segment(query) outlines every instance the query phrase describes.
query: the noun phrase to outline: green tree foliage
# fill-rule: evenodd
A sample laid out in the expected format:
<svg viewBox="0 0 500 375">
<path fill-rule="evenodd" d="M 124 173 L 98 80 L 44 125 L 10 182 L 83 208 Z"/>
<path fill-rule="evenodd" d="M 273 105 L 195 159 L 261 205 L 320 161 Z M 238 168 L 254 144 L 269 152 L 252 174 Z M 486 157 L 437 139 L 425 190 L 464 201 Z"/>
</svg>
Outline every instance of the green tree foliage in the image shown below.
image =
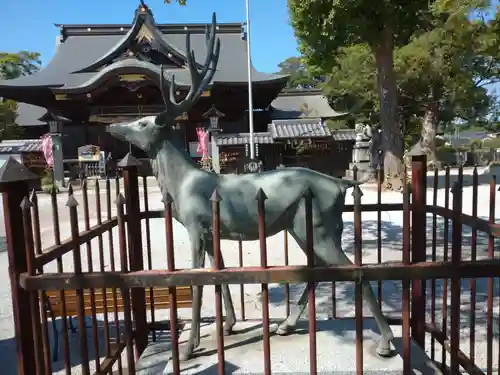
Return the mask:
<svg viewBox="0 0 500 375">
<path fill-rule="evenodd" d="M 0 79 L 13 79 L 23 75 L 27 75 L 32 74 L 39 70 L 41 63 L 39 54 L 34 52 L 22 51 L 18 53 L 12 53 L 0 52 Z M 15 101 L 0 99 L 0 140 L 11 139 L 17 139 L 21 137 L 23 133 L 22 128 L 16 124 L 17 110 L 17 105 Z"/>
<path fill-rule="evenodd" d="M 329 74 L 327 86 L 331 95 L 336 96 L 335 105 L 361 113 L 365 120 L 380 123 L 383 133 L 384 162 L 386 175 L 393 188 L 397 188 L 401 180 L 403 144 L 403 132 L 417 136 L 420 120 L 427 116 L 428 123 L 436 124 L 436 107 L 441 108 L 443 114 L 446 106 L 452 114 L 457 110 L 460 99 L 470 101 L 470 92 L 475 90 L 475 103 L 482 103 L 476 108 L 464 102 L 460 107 L 476 114 L 488 104 L 480 102 L 486 96 L 470 78 L 472 74 L 463 67 L 473 68 L 467 62 L 473 55 L 469 52 L 477 47 L 471 41 L 466 54 L 461 46 L 477 32 L 474 25 L 460 32 L 458 36 L 449 36 L 466 24 L 469 9 L 485 5 L 483 1 L 468 1 L 448 0 L 420 1 L 389 0 L 379 1 L 359 0 L 355 1 L 341 0 L 288 0 L 293 27 L 306 63 L 315 74 Z M 443 87 L 441 78 L 445 77 L 445 82 L 459 73 L 464 75 L 453 80 L 454 88 Z M 454 97 L 446 94 L 454 90 Z M 431 133 L 426 139 L 434 139 Z"/>
<path fill-rule="evenodd" d="M 41 65 L 40 54 L 35 52 L 23 51 L 16 53 L 12 53 L 0 52 L 0 76 L 4 79 L 11 79 L 26 75 L 30 75 L 38 71 Z"/>
<path fill-rule="evenodd" d="M 362 0 L 288 0 L 292 24 L 299 43 L 300 49 L 314 73 L 328 72 L 336 65 L 335 56 L 339 48 L 362 44 L 368 45 L 374 57 L 377 70 L 377 89 L 380 100 L 380 121 L 383 132 L 384 165 L 387 182 L 394 188 L 399 188 L 403 182 L 402 176 L 403 168 L 402 160 L 403 152 L 403 145 L 398 113 L 396 77 L 394 72 L 393 53 L 395 47 L 406 44 L 414 32 L 423 26 L 425 16 L 429 11 L 427 1 L 386 0 L 382 1 Z"/>
<path fill-rule="evenodd" d="M 186 5 L 187 1 L 188 0 L 177 0 L 175 1 L 181 5 Z M 164 0 L 164 3 L 169 4 L 173 1 L 170 0 Z"/>
<path fill-rule="evenodd" d="M 278 64 L 279 71 L 278 73 L 282 74 L 286 74 L 290 75 L 289 81 L 287 83 L 286 88 L 314 88 L 319 84 L 320 80 L 312 76 L 303 62 L 300 57 L 290 57 Z"/>
</svg>

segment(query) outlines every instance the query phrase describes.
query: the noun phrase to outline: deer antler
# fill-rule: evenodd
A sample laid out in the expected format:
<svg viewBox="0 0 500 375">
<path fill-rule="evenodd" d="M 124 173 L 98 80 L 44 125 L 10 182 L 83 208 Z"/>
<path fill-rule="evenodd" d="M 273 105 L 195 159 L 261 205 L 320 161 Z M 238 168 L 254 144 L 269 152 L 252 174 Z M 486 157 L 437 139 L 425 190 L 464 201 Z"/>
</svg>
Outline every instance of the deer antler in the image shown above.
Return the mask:
<svg viewBox="0 0 500 375">
<path fill-rule="evenodd" d="M 183 113 L 197 101 L 214 76 L 216 70 L 220 52 L 220 39 L 216 37 L 216 14 L 213 12 L 211 30 L 207 29 L 206 36 L 207 53 L 205 61 L 201 70 L 198 70 L 194 51 L 191 48 L 190 32 L 186 36 L 186 50 L 188 67 L 192 83 L 189 91 L 185 98 L 180 102 L 176 102 L 175 97 L 176 86 L 175 81 L 175 75 L 172 74 L 170 80 L 165 80 L 163 64 L 160 70 L 160 89 L 165 107 L 165 111 L 161 112 L 156 119 L 156 124 L 166 124 L 169 117 L 174 118 Z"/>
</svg>

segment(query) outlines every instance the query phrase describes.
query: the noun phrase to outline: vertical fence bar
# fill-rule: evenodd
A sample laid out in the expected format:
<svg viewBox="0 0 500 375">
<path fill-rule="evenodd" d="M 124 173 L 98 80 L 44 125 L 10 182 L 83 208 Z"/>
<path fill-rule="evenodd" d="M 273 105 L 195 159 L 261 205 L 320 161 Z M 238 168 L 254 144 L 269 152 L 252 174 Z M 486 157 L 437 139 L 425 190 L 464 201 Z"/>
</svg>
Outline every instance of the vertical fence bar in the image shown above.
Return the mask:
<svg viewBox="0 0 500 375">
<path fill-rule="evenodd" d="M 489 276 L 488 281 L 487 306 L 487 357 L 487 375 L 491 375 L 493 372 L 493 310 L 494 288 L 494 278 Z M 489 185 L 489 224 L 495 224 L 495 203 L 496 193 L 495 189 L 496 185 L 496 176 L 492 174 Z M 494 259 L 494 254 L 495 238 L 492 236 L 488 236 L 488 259 Z M 470 327 L 473 331 L 474 326 Z"/>
<path fill-rule="evenodd" d="M 382 261 L 382 212 L 380 208 L 382 201 L 382 169 L 380 161 L 377 164 L 377 262 L 379 265 Z M 383 281 L 379 280 L 377 283 L 377 294 L 379 307 L 382 312 L 383 290 Z"/>
<path fill-rule="evenodd" d="M 106 357 L 111 357 L 111 344 L 110 339 L 108 301 L 108 294 L 106 288 L 102 288 L 101 292 L 103 296 L 103 316 L 104 322 L 103 326 L 104 330 L 105 348 L 105 353 Z M 99 227 L 102 223 L 102 211 L 99 180 L 96 180 L 94 192 L 95 194 L 96 203 L 95 207 L 96 211 L 96 218 L 97 224 Z M 99 265 L 100 272 L 105 272 L 105 266 L 104 249 L 103 238 L 102 234 L 99 234 L 98 239 Z"/>
<path fill-rule="evenodd" d="M 115 329 L 116 340 L 118 347 L 121 342 L 120 328 L 120 324 L 118 312 L 119 307 L 118 302 L 117 290 L 114 286 L 112 289 L 113 309 L 113 314 Z M 113 273 L 116 269 L 114 254 L 114 246 L 113 233 L 111 228 L 108 233 L 109 246 L 110 264 L 110 268 Z M 110 220 L 112 216 L 111 201 L 111 191 L 110 180 L 106 178 L 106 204 L 107 220 Z M 118 358 L 118 369 L 119 375 L 123 375 L 123 369 L 121 355 Z M 118 186 L 118 180 L 116 180 L 116 186 Z M 116 196 L 118 197 L 118 192 Z"/>
<path fill-rule="evenodd" d="M 472 326 L 470 331 L 469 344 L 469 357 L 472 362 L 475 362 L 475 328 L 474 330 L 476 319 L 476 301 L 477 283 L 476 278 L 471 278 L 470 281 L 470 322 Z M 477 166 L 475 166 L 473 172 L 472 201 L 472 217 L 477 220 L 478 202 L 478 177 Z M 472 228 L 471 239 L 471 261 L 475 262 L 477 258 L 477 229 Z"/>
<path fill-rule="evenodd" d="M 117 168 L 117 172 L 115 176 L 115 194 L 117 197 L 120 193 L 120 182 L 119 171 Z"/>
<path fill-rule="evenodd" d="M 217 343 L 218 364 L 217 367 L 218 371 L 218 375 L 225 375 L 224 343 L 222 313 L 222 306 L 221 285 L 216 283 L 215 288 L 216 319 Z M 221 198 L 217 189 L 216 189 L 211 197 L 212 205 L 213 222 L 212 225 L 213 241 L 214 263 L 214 270 L 220 270 L 221 268 L 222 258 L 220 246 L 220 204 Z"/>
<path fill-rule="evenodd" d="M 450 342 L 451 349 L 450 358 L 450 374 L 459 374 L 459 362 L 458 358 L 459 344 L 460 312 L 460 286 L 461 278 L 456 276 L 451 278 L 451 308 L 450 331 Z M 459 168 L 458 180 L 454 183 L 452 191 L 453 197 L 453 211 L 452 234 L 452 263 L 457 267 L 461 261 L 462 239 L 462 226 L 461 222 L 462 204 L 462 191 L 463 181 L 462 168 Z"/>
<path fill-rule="evenodd" d="M 41 290 L 39 293 L 39 299 L 41 316 L 42 322 L 41 321 L 43 347 L 44 367 L 45 374 L 52 374 L 51 357 L 50 342 L 49 337 L 48 324 L 47 311 L 44 298 L 45 296 L 45 291 Z M 31 210 L 34 238 L 34 244 L 35 254 L 39 255 L 42 254 L 42 247 L 38 201 L 36 190 L 34 188 L 32 191 L 30 200 L 32 205 L 32 210 Z M 43 267 L 40 267 L 37 271 L 39 274 L 43 273 Z"/>
<path fill-rule="evenodd" d="M 356 373 L 359 375 L 363 375 L 363 305 L 362 294 L 363 282 L 361 279 L 355 282 L 355 315 L 356 337 Z M 360 267 L 362 264 L 362 235 L 361 202 L 362 192 L 358 185 L 355 185 L 352 193 L 354 204 L 354 243 L 355 265 Z"/>
<path fill-rule="evenodd" d="M 95 361 L 96 372 L 100 371 L 99 339 L 99 335 L 97 323 L 96 301 L 95 290 L 94 288 L 89 288 L 89 293 L 91 309 L 92 331 L 93 345 Z M 83 212 L 84 210 L 84 228 L 86 231 L 90 230 L 90 217 L 89 212 L 88 189 L 88 181 L 89 180 L 85 179 L 82 184 Z M 93 272 L 93 261 L 91 241 L 86 242 L 86 251 L 88 266 L 88 272 Z M 106 295 L 104 292 L 103 298 L 106 299 Z"/>
<path fill-rule="evenodd" d="M 31 309 L 29 293 L 22 288 L 19 283 L 19 274 L 27 271 L 26 256 L 20 249 L 25 248 L 24 230 L 22 213 L 20 205 L 24 197 L 28 195 L 30 182 L 39 178 L 10 156 L 0 169 L 0 190 L 2 194 L 6 241 L 7 241 L 8 271 L 10 280 L 17 356 L 19 375 L 30 374 L 36 374 L 36 367 L 34 361 L 35 351 L 30 321 L 33 313 Z"/>
<path fill-rule="evenodd" d="M 151 270 L 153 269 L 152 261 L 151 244 L 151 238 L 150 221 L 149 217 L 145 218 L 146 241 L 147 259 L 148 269 Z M 142 176 L 143 180 L 144 209 L 145 212 L 149 212 L 149 201 L 148 192 L 147 175 Z M 156 322 L 155 315 L 154 292 L 154 288 L 149 288 L 150 309 L 151 313 L 151 321 L 154 327 L 155 320 Z M 152 330 L 152 336 L 153 342 L 156 342 L 156 330 Z"/>
<path fill-rule="evenodd" d="M 426 262 L 426 176 L 426 155 L 417 155 L 412 157 L 412 219 L 411 223 L 412 227 L 412 263 Z M 425 350 L 425 281 L 421 280 L 414 280 L 412 283 L 411 324 L 412 330 L 412 336 L 415 341 L 421 348 Z"/>
<path fill-rule="evenodd" d="M 59 298 L 61 302 L 62 319 L 61 319 L 63 342 L 63 353 L 66 375 L 71 375 L 71 363 L 68 333 L 68 323 L 67 310 L 64 290 L 59 290 Z M 55 189 L 52 189 L 51 194 L 51 200 L 53 229 L 55 245 L 61 245 L 60 230 L 57 197 Z M 64 270 L 61 256 L 56 259 L 57 265 L 57 272 L 61 274 Z M 57 351 L 54 351 L 53 356 L 53 360 L 56 361 L 58 357 Z M 58 340 L 59 336 L 55 330 L 54 340 Z M 68 191 L 72 193 L 72 186 L 70 183 Z M 57 344 L 55 347 L 58 348 Z"/>
<path fill-rule="evenodd" d="M 433 213 L 432 218 L 432 242 L 431 246 L 432 256 L 432 262 L 437 262 L 437 255 L 436 251 L 437 245 L 437 217 L 436 213 Z M 434 327 L 436 323 L 436 280 L 432 278 L 431 283 L 431 322 Z M 439 170 L 434 166 L 432 198 L 432 203 L 435 208 L 437 205 L 437 198 L 439 175 Z M 435 360 L 435 338 L 432 334 L 431 339 L 431 360 Z"/>
<path fill-rule="evenodd" d="M 269 303 L 268 284 L 261 284 L 262 300 L 262 309 L 263 331 L 263 343 L 264 365 L 264 370 L 266 375 L 271 375 L 270 345 L 269 320 Z M 267 197 L 262 189 L 259 189 L 256 198 L 258 206 L 258 227 L 259 233 L 260 255 L 260 259 L 261 267 L 265 269 L 268 267 L 267 262 L 266 224 L 265 221 L 265 201 Z"/>
<path fill-rule="evenodd" d="M 441 325 L 445 338 L 447 335 L 447 326 L 448 304 L 448 279 L 443 279 L 442 300 L 442 325 Z M 443 261 L 448 261 L 449 243 L 449 220 L 446 216 L 444 219 L 444 229 L 443 240 L 444 244 L 443 249 Z M 448 211 L 449 205 L 450 181 L 450 170 L 449 166 L 446 166 L 445 171 L 444 192 L 445 196 L 444 202 L 444 206 Z M 447 357 L 446 356 L 446 351 L 443 347 L 442 351 L 442 356 L 441 363 L 443 368 L 446 368 Z"/>
<path fill-rule="evenodd" d="M 87 337 L 85 322 L 84 290 L 81 288 L 76 289 L 78 330 L 80 341 L 80 354 L 82 369 L 82 373 L 85 375 L 90 375 Z M 65 205 L 69 208 L 70 216 L 71 236 L 72 240 L 74 269 L 75 276 L 82 274 L 82 263 L 80 251 L 80 239 L 78 225 L 78 213 L 77 211 L 78 203 L 72 194 Z"/>
<path fill-rule="evenodd" d="M 307 283 L 308 299 L 308 314 L 309 346 L 309 354 L 310 374 L 313 375 L 317 374 L 316 327 L 315 287 L 317 283 L 311 282 Z M 310 187 L 308 187 L 303 195 L 305 202 L 305 216 L 306 238 L 307 267 L 314 267 L 315 265 L 314 245 L 313 226 L 313 193 Z"/>
<path fill-rule="evenodd" d="M 29 294 L 32 313 L 31 320 L 31 324 L 33 332 L 34 350 L 35 351 L 34 360 L 36 368 L 36 373 L 40 375 L 44 374 L 43 357 L 43 346 L 41 334 L 42 330 L 40 316 L 38 293 L 37 291 L 31 291 Z M 32 204 L 26 196 L 21 203 L 20 207 L 22 211 L 23 219 L 23 225 L 25 242 L 25 252 L 27 267 L 27 271 L 28 275 L 32 276 L 36 275 L 34 255 L 34 245 L 31 215 L 31 210 Z"/>
<path fill-rule="evenodd" d="M 285 292 L 285 302 L 286 316 L 287 318 L 290 314 L 290 286 L 288 282 L 284 284 Z M 288 237 L 288 233 L 285 229 L 284 232 L 284 260 L 285 266 L 289 266 L 289 254 Z"/>
<path fill-rule="evenodd" d="M 410 280 L 402 280 L 402 335 L 403 357 L 403 374 L 406 375 L 411 374 L 411 352 L 410 329 Z M 411 262 L 411 250 L 410 246 L 411 236 L 411 226 L 410 193 L 410 186 L 405 182 L 403 193 L 403 260 L 403 264 L 408 266 Z"/>
<path fill-rule="evenodd" d="M 138 160 L 129 153 L 116 165 L 123 169 L 123 179 L 128 219 L 127 223 L 129 247 L 129 251 L 130 271 L 137 271 L 144 270 L 144 264 L 142 244 L 142 235 L 140 213 L 140 202 L 138 182 L 138 167 L 142 165 Z M 143 288 L 132 288 L 131 295 L 132 308 L 135 325 L 135 329 L 136 357 L 139 358 L 140 354 L 144 351 L 148 343 L 148 333 L 145 291 Z"/>
<path fill-rule="evenodd" d="M 244 285 L 245 284 L 240 284 L 240 306 L 241 312 L 240 310 L 241 316 L 241 320 L 244 321 L 246 320 L 245 307 Z M 244 266 L 243 259 L 243 244 L 241 239 L 239 240 L 238 241 L 238 253 L 239 267 L 243 267 Z"/>
<path fill-rule="evenodd" d="M 133 340 L 133 329 L 131 313 L 131 300 L 129 288 L 125 287 L 121 289 L 121 293 L 123 301 L 124 317 L 124 323 L 125 329 L 124 336 L 126 345 L 127 361 L 128 374 L 135 374 L 135 362 Z M 127 273 L 129 268 L 128 268 L 127 245 L 125 224 L 124 209 L 125 200 L 122 194 L 119 194 L 116 200 L 119 237 L 119 248 L 120 256 L 121 272 Z"/>
<path fill-rule="evenodd" d="M 176 287 L 169 287 L 170 323 L 170 328 L 172 348 L 172 354 L 173 374 L 180 374 L 179 351 L 179 345 L 177 323 L 177 304 Z M 172 205 L 173 201 L 171 195 L 167 192 L 164 199 L 165 215 L 166 246 L 167 256 L 167 268 L 169 272 L 175 271 L 174 241 L 173 236 L 172 209 Z"/>
</svg>

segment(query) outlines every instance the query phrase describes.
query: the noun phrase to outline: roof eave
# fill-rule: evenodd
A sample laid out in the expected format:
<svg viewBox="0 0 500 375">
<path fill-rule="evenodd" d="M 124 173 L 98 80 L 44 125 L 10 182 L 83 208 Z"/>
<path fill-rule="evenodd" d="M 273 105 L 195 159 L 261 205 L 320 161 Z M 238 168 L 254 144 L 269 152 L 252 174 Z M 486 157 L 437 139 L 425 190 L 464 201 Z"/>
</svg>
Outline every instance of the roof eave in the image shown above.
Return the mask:
<svg viewBox="0 0 500 375">
<path fill-rule="evenodd" d="M 80 85 L 71 87 L 60 87 L 54 92 L 59 92 L 67 94 L 79 94 L 86 93 L 95 89 L 98 87 L 111 76 L 126 75 L 124 74 L 144 75 L 158 83 L 161 81 L 161 71 L 159 67 L 151 63 L 140 61 L 133 59 L 123 60 L 112 64 L 96 74 Z M 176 87 L 189 87 L 190 83 L 180 81 L 176 81 Z"/>
</svg>

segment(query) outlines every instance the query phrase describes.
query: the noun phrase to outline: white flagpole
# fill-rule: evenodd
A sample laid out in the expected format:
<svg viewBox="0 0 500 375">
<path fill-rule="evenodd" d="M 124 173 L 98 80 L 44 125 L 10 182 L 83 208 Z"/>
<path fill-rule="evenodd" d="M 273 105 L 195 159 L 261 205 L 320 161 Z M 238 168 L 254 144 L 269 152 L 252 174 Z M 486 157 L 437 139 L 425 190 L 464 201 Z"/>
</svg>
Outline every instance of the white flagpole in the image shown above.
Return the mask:
<svg viewBox="0 0 500 375">
<path fill-rule="evenodd" d="M 255 155 L 254 138 L 253 100 L 252 95 L 252 83 L 251 60 L 251 53 L 250 30 L 250 15 L 249 0 L 246 0 L 246 31 L 247 53 L 247 60 L 248 82 L 248 109 L 249 129 L 250 137 L 249 141 L 250 145 L 250 158 L 254 159 Z"/>
</svg>

